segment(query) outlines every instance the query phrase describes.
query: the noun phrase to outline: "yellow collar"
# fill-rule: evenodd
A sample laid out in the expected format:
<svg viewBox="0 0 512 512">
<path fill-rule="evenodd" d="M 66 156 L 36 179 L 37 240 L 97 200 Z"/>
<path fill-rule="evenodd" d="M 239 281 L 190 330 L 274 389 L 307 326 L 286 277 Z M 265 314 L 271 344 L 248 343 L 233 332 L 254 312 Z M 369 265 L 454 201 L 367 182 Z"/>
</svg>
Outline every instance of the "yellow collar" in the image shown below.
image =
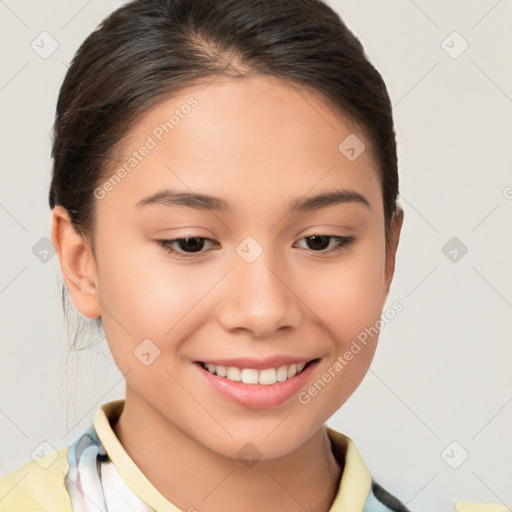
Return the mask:
<svg viewBox="0 0 512 512">
<path fill-rule="evenodd" d="M 122 399 L 103 404 L 97 411 L 94 421 L 94 427 L 111 460 L 124 480 L 134 493 L 154 509 L 160 512 L 183 512 L 166 499 L 150 482 L 127 453 L 110 425 L 120 416 L 126 400 Z M 328 435 L 333 447 L 333 451 L 343 470 L 338 491 L 330 510 L 330 512 L 362 512 L 364 508 L 371 486 L 371 477 L 368 469 L 352 440 L 348 437 L 325 425 Z"/>
</svg>

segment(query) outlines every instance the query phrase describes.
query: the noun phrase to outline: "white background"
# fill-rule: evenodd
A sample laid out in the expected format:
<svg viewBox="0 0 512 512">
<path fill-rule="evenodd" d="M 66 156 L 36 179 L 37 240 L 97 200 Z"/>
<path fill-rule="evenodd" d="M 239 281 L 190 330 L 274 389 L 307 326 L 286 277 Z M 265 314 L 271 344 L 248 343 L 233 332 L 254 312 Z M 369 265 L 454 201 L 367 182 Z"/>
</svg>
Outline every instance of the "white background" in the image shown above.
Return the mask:
<svg viewBox="0 0 512 512">
<path fill-rule="evenodd" d="M 427 510 L 427 500 L 441 501 L 435 510 L 454 510 L 449 503 L 455 500 L 504 503 L 512 508 L 512 341 L 511 337 L 512 305 L 512 73 L 511 2 L 506 0 L 415 0 L 330 1 L 363 44 L 368 55 L 385 80 L 393 103 L 398 145 L 401 198 L 405 215 L 395 277 L 387 306 L 398 300 L 405 308 L 383 329 L 374 362 L 361 386 L 328 424 L 353 438 L 375 478 L 390 491 L 397 493 L 412 510 Z M 7 0 L 0 2 L 1 40 L 0 106 L 2 111 L 0 213 L 1 232 L 0 301 L 1 342 L 0 475 L 4 475 L 30 460 L 33 453 L 44 440 L 57 450 L 68 444 L 91 422 L 100 403 L 124 397 L 124 382 L 103 341 L 84 351 L 71 353 L 60 298 L 61 274 L 56 255 L 44 263 L 31 252 L 35 244 L 49 235 L 50 215 L 47 199 L 51 168 L 50 135 L 58 91 L 73 53 L 104 16 L 122 2 Z M 46 30 L 59 44 L 55 52 L 44 60 L 30 46 Z M 467 253 L 453 262 L 441 250 L 453 236 L 467 247 Z M 467 451 L 468 459 L 456 469 L 449 466 L 458 464 Z M 470 44 L 465 52 L 453 59 L 465 45 Z"/>
</svg>

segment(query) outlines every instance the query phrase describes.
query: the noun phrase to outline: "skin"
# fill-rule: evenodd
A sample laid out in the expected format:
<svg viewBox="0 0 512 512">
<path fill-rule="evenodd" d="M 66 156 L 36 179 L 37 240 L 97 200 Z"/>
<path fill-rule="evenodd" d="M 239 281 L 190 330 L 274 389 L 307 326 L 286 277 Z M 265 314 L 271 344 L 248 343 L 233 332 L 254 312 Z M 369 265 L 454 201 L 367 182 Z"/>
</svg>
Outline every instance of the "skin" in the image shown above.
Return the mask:
<svg viewBox="0 0 512 512">
<path fill-rule="evenodd" d="M 52 213 L 52 237 L 71 296 L 78 311 L 89 319 L 101 317 L 112 356 L 126 379 L 126 405 L 114 430 L 128 453 L 160 493 L 183 510 L 232 511 L 291 510 L 328 511 L 338 490 L 342 467 L 335 459 L 323 424 L 358 387 L 372 360 L 378 337 L 374 337 L 319 394 L 304 406 L 295 397 L 274 408 L 252 409 L 227 400 L 198 379 L 194 361 L 237 356 L 267 357 L 282 354 L 321 359 L 304 390 L 320 378 L 366 327 L 374 325 L 382 312 L 392 280 L 403 215 L 399 208 L 393 226 L 391 247 L 385 246 L 382 192 L 369 140 L 314 92 L 301 90 L 273 77 L 257 76 L 241 80 L 227 79 L 188 88 L 148 110 L 129 134 L 123 161 L 143 144 L 149 134 L 193 95 L 199 103 L 105 198 L 95 200 L 96 216 L 94 248 L 70 226 L 67 212 L 59 205 Z M 229 200 L 235 207 L 233 214 L 158 204 L 136 207 L 138 201 L 164 188 L 204 193 Z M 371 209 L 354 202 L 328 206 L 315 211 L 289 214 L 287 206 L 292 199 L 340 189 L 355 190 L 368 199 Z M 203 236 L 208 239 L 200 255 L 184 260 L 166 252 L 155 240 Z M 333 253 L 334 238 L 323 252 L 304 238 L 320 234 L 357 237 L 354 243 Z M 356 134 L 367 147 L 355 161 L 349 161 L 337 148 L 349 134 Z M 250 265 L 236 253 L 236 247 L 249 235 L 263 248 L 263 253 Z M 132 354 L 142 340 L 149 338 L 160 350 L 160 355 L 147 367 Z M 263 454 L 252 468 L 241 463 L 236 453 L 249 441 Z M 175 250 L 190 251 L 189 246 L 174 244 Z"/>
</svg>

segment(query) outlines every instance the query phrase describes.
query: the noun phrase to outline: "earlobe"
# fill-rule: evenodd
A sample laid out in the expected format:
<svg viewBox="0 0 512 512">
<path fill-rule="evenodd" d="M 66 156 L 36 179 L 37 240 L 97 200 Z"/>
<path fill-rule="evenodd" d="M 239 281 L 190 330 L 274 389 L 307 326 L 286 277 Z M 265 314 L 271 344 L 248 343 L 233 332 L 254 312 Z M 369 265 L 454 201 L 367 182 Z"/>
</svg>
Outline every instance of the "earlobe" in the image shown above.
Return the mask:
<svg viewBox="0 0 512 512">
<path fill-rule="evenodd" d="M 89 318 L 97 318 L 101 316 L 101 310 L 99 300 L 99 291 L 95 258 L 89 242 L 77 232 L 72 224 L 67 210 L 60 205 L 56 205 L 52 211 L 51 230 L 51 238 L 59 259 L 64 279 L 74 304 L 78 311 L 83 315 Z"/>
<path fill-rule="evenodd" d="M 391 228 L 390 246 L 386 248 L 385 277 L 385 286 L 384 293 L 386 298 L 388 296 L 395 269 L 396 254 L 399 242 L 401 230 L 404 218 L 404 210 L 398 205 L 392 220 Z"/>
</svg>

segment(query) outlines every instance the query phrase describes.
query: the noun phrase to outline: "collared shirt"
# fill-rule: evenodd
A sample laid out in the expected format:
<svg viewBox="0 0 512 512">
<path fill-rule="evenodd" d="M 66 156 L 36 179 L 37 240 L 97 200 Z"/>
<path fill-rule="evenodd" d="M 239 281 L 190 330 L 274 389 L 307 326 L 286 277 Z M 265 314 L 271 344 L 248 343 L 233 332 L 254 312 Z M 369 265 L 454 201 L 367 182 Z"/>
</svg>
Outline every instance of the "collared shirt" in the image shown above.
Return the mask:
<svg viewBox="0 0 512 512">
<path fill-rule="evenodd" d="M 112 427 L 124 408 L 125 400 L 116 400 L 100 406 L 93 421 L 72 444 L 26 464 L 0 480 L 0 512 L 184 512 L 163 496 L 151 483 L 127 453 L 117 437 Z M 408 512 L 408 508 L 373 480 L 368 469 L 354 443 L 350 438 L 325 425 L 335 456 L 343 470 L 338 490 L 329 512 Z M 474 504 L 460 504 L 455 505 L 458 512 L 470 512 L 481 510 L 500 512 L 501 508 L 471 508 Z"/>
</svg>

